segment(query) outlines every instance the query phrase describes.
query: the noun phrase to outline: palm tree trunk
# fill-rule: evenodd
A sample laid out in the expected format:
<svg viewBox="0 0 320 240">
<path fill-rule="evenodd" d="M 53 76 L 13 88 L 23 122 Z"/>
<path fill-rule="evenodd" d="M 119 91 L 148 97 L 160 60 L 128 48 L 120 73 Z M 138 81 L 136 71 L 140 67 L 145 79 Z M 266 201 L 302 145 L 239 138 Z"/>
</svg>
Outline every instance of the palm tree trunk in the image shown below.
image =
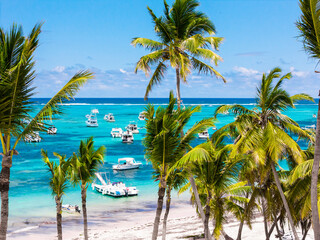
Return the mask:
<svg viewBox="0 0 320 240">
<path fill-rule="evenodd" d="M 267 219 L 265 205 L 265 201 L 263 196 L 261 196 L 261 202 L 263 215 L 264 221 L 264 227 L 266 238 L 266 240 L 269 240 L 268 228 Z"/>
<path fill-rule="evenodd" d="M 312 218 L 314 234 L 314 239 L 316 240 L 320 240 L 320 225 L 319 221 L 318 202 L 318 186 L 317 188 L 319 171 L 320 155 L 320 102 L 319 100 L 318 105 L 317 121 L 316 128 L 316 136 L 315 143 L 314 158 L 312 170 L 311 181 L 311 200 Z"/>
<path fill-rule="evenodd" d="M 244 227 L 244 218 L 242 218 L 240 222 L 239 228 L 238 231 L 237 240 L 241 240 L 243 225 Z"/>
<path fill-rule="evenodd" d="M 182 108 L 181 107 L 180 89 L 180 72 L 178 66 L 176 69 L 176 89 L 177 101 L 178 109 Z"/>
<path fill-rule="evenodd" d="M 0 240 L 5 240 L 6 238 L 8 224 L 9 206 L 9 196 L 8 191 L 9 193 L 10 173 L 10 169 L 12 165 L 12 158 L 10 152 L 5 155 L 2 154 L 3 158 L 2 159 L 2 169 L 0 175 L 0 181 L 1 201 L 1 215 L 0 236 Z"/>
<path fill-rule="evenodd" d="M 274 163 L 271 163 L 271 166 L 275 181 L 279 192 L 285 208 L 286 212 L 288 216 L 288 219 L 292 229 L 294 236 L 295 240 L 299 240 L 299 238 L 296 231 L 293 220 L 289 207 L 289 206 L 286 199 L 282 189 L 278 174 L 275 168 Z"/>
<path fill-rule="evenodd" d="M 195 185 L 195 181 L 192 175 L 191 177 L 190 175 L 189 180 L 189 181 L 191 185 L 193 193 L 194 193 L 196 205 L 201 217 L 202 221 L 204 225 L 204 230 L 205 228 L 205 216 L 200 200 L 199 195 L 196 184 Z M 210 240 L 212 239 L 210 234 L 209 233 L 208 239 Z"/>
<path fill-rule="evenodd" d="M 171 187 L 170 185 L 167 189 L 166 194 L 166 210 L 164 215 L 163 224 L 162 236 L 162 240 L 165 240 L 166 238 L 167 221 L 170 209 L 171 199 Z"/>
<path fill-rule="evenodd" d="M 86 192 L 87 190 L 86 185 L 87 184 L 83 183 L 81 185 L 81 190 L 82 206 L 83 217 L 84 231 L 84 239 L 87 240 L 88 240 L 88 234 L 87 217 L 86 200 Z"/>
<path fill-rule="evenodd" d="M 159 224 L 160 222 L 160 218 L 163 206 L 163 201 L 165 193 L 166 187 L 166 182 L 163 176 L 160 180 L 160 186 L 158 192 L 158 201 L 157 205 L 156 216 L 154 222 L 152 237 L 152 240 L 156 240 L 158 235 Z"/>
<path fill-rule="evenodd" d="M 205 210 L 206 210 L 205 214 L 204 229 L 205 239 L 209 239 L 210 232 L 209 230 L 209 226 L 210 210 L 210 206 L 211 194 L 209 190 L 208 194 Z"/>
<path fill-rule="evenodd" d="M 56 196 L 55 198 L 56 204 L 56 212 L 57 224 L 58 240 L 62 240 L 62 209 L 61 198 Z"/>
</svg>

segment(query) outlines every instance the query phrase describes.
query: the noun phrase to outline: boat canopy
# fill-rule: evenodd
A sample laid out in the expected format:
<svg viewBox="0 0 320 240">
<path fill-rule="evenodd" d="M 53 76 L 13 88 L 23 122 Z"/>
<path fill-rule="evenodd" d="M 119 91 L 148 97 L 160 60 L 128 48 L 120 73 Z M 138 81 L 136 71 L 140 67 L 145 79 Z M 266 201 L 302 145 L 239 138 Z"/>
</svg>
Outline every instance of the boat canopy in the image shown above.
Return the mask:
<svg viewBox="0 0 320 240">
<path fill-rule="evenodd" d="M 99 112 L 99 110 L 97 109 L 92 109 L 91 113 L 98 114 Z"/>
<path fill-rule="evenodd" d="M 124 163 L 124 162 L 129 164 L 133 164 L 135 161 L 135 159 L 133 158 L 119 158 L 118 161 L 119 164 Z"/>
</svg>

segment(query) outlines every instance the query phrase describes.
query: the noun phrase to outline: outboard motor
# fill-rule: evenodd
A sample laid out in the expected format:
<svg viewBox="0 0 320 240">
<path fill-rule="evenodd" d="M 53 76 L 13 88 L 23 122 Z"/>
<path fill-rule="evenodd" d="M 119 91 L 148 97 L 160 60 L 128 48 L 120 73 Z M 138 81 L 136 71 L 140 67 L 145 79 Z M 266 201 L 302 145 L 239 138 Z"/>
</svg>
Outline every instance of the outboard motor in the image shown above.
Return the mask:
<svg viewBox="0 0 320 240">
<path fill-rule="evenodd" d="M 75 205 L 75 211 L 79 213 L 81 212 L 78 205 Z"/>
</svg>

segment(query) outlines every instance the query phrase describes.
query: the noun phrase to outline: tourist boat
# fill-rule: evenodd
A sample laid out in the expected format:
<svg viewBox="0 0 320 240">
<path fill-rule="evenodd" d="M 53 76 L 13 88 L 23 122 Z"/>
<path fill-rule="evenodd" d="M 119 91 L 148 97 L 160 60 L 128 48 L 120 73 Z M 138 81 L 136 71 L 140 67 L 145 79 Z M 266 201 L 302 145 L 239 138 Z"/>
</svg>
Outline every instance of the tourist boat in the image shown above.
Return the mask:
<svg viewBox="0 0 320 240">
<path fill-rule="evenodd" d="M 122 137 L 123 132 L 121 128 L 112 128 L 111 132 L 111 136 L 114 138 L 118 138 Z"/>
<path fill-rule="evenodd" d="M 96 182 L 92 183 L 92 189 L 97 191 L 103 194 L 104 195 L 106 195 L 114 197 L 123 197 L 134 196 L 138 195 L 138 191 L 139 192 L 136 187 L 128 187 L 122 182 L 115 182 L 111 183 L 109 180 L 105 181 L 101 175 L 103 173 L 95 173 L 96 177 L 100 180 L 101 184 L 97 184 Z"/>
<path fill-rule="evenodd" d="M 201 139 L 208 139 L 209 137 L 209 135 L 208 130 L 206 130 L 200 133 L 198 133 L 198 138 Z"/>
<path fill-rule="evenodd" d="M 69 213 L 80 213 L 81 211 L 78 205 L 74 205 L 74 206 L 69 204 L 66 204 L 62 205 L 62 211 Z"/>
<path fill-rule="evenodd" d="M 96 118 L 97 117 L 90 117 L 86 122 L 87 127 L 98 127 L 98 122 Z"/>
<path fill-rule="evenodd" d="M 117 170 L 119 171 L 124 170 L 128 170 L 135 169 L 139 168 L 142 164 L 141 162 L 136 162 L 134 158 L 119 158 L 118 160 L 118 164 L 112 166 L 113 170 Z"/>
<path fill-rule="evenodd" d="M 122 142 L 125 143 L 133 143 L 133 139 L 134 141 L 133 135 L 131 131 L 128 130 L 122 133 Z"/>
<path fill-rule="evenodd" d="M 146 112 L 144 111 L 142 112 L 140 112 L 138 118 L 138 119 L 142 121 L 145 120 L 145 116 Z"/>
<path fill-rule="evenodd" d="M 57 129 L 54 125 L 53 127 L 49 127 L 47 131 L 48 134 L 56 134 L 57 133 Z"/>
<path fill-rule="evenodd" d="M 139 132 L 137 125 L 135 122 L 130 122 L 128 126 L 127 125 L 126 130 L 130 131 L 134 134 L 138 134 Z"/>
<path fill-rule="evenodd" d="M 115 118 L 113 114 L 112 113 L 108 113 L 110 114 L 106 114 L 104 117 L 104 121 L 105 120 L 109 122 L 115 122 Z"/>
<path fill-rule="evenodd" d="M 37 131 L 33 132 L 32 134 L 27 134 L 25 137 L 25 141 L 30 143 L 31 142 L 41 142 L 41 138 L 39 134 L 39 132 L 35 132 Z"/>
</svg>

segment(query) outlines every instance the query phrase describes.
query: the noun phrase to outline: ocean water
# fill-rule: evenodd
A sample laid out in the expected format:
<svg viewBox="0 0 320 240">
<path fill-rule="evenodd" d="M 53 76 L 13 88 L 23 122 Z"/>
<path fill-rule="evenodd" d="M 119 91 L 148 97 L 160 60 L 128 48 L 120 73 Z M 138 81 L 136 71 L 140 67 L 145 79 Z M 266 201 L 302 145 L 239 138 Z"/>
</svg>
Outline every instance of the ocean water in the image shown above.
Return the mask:
<svg viewBox="0 0 320 240">
<path fill-rule="evenodd" d="M 19 155 L 14 156 L 11 174 L 10 193 L 10 228 L 32 219 L 46 219 L 55 217 L 55 203 L 49 187 L 49 174 L 41 159 L 40 150 L 44 149 L 48 151 L 50 158 L 54 159 L 53 152 L 70 156 L 73 152 L 77 152 L 81 140 L 93 136 L 96 148 L 105 144 L 107 151 L 104 164 L 101 169 L 102 172 L 106 172 L 111 181 L 122 181 L 129 186 L 136 186 L 140 191 L 139 196 L 127 198 L 116 199 L 97 193 L 90 188 L 88 189 L 87 200 L 89 208 L 97 207 L 107 209 L 118 209 L 122 206 L 134 206 L 142 202 L 152 201 L 157 194 L 157 184 L 152 178 L 152 166 L 144 160 L 144 149 L 142 142 L 146 129 L 141 129 L 139 134 L 134 134 L 134 144 L 123 144 L 120 138 L 112 138 L 110 132 L 113 127 L 125 128 L 130 121 L 135 121 L 140 129 L 145 125 L 143 121 L 138 120 L 139 112 L 143 111 L 147 103 L 142 99 L 86 99 L 82 98 L 64 104 L 64 115 L 53 123 L 58 129 L 58 134 L 50 135 L 41 132 L 42 141 L 38 143 L 20 143 L 17 148 Z M 187 127 L 188 128 L 198 121 L 206 117 L 211 117 L 218 106 L 222 104 L 241 104 L 252 109 L 255 105 L 255 99 L 184 99 L 184 105 L 202 105 L 201 112 L 195 114 Z M 315 124 L 316 119 L 311 116 L 317 112 L 317 104 L 302 102 L 294 109 L 290 109 L 286 114 L 295 120 L 302 126 Z M 143 165 L 141 169 L 121 172 L 112 172 L 112 165 L 117 163 L 117 159 L 123 157 L 134 157 L 137 161 L 141 161 Z M 81 201 L 79 188 L 71 186 L 64 197 L 64 203 L 77 204 L 81 206 Z M 98 119 L 99 127 L 95 128 L 86 127 L 86 119 L 85 115 L 95 108 L 99 109 Z M 216 124 L 217 129 L 232 121 L 235 116 L 229 115 L 220 115 Z M 39 110 L 49 99 L 34 99 L 34 111 Z M 168 99 L 150 99 L 149 102 L 158 106 L 167 104 Z M 113 124 L 103 120 L 104 114 L 113 113 L 116 120 Z M 196 139 L 193 146 L 203 141 Z M 302 148 L 307 147 L 304 143 L 300 142 Z M 211 128 L 208 133 L 214 133 Z M 281 166 L 285 168 L 285 162 Z"/>
</svg>

